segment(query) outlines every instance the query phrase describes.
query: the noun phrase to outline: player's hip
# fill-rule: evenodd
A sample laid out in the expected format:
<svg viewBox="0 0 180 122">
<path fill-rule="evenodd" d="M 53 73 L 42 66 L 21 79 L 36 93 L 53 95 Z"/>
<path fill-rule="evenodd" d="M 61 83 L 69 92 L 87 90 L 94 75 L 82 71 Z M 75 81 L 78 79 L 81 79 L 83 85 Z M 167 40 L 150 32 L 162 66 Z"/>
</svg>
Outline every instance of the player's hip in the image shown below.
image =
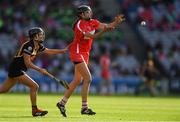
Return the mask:
<svg viewBox="0 0 180 122">
<path fill-rule="evenodd" d="M 73 52 L 77 53 L 81 53 L 90 52 L 91 48 L 91 44 L 75 43 L 74 42 L 70 48 L 70 52 L 75 53 Z"/>
<path fill-rule="evenodd" d="M 8 70 L 8 76 L 11 78 L 17 77 L 23 75 L 26 70 L 27 72 L 27 68 L 24 63 L 25 62 L 19 62 L 15 60 L 13 60 L 10 64 Z"/>
<path fill-rule="evenodd" d="M 101 71 L 101 76 L 106 79 L 108 79 L 112 76 L 111 75 L 109 71 L 103 71 L 102 73 Z"/>
<path fill-rule="evenodd" d="M 89 52 L 82 52 L 80 53 L 70 52 L 70 58 L 72 62 L 86 62 L 88 65 L 89 57 Z"/>
</svg>

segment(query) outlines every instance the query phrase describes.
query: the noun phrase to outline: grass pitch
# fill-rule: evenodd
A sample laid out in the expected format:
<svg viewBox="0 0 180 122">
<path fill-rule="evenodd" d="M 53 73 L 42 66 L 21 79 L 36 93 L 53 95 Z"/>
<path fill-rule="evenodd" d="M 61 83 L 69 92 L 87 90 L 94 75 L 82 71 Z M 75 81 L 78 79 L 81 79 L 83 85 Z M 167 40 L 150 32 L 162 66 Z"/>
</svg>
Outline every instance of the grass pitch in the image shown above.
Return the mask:
<svg viewBox="0 0 180 122">
<path fill-rule="evenodd" d="M 0 122 L 108 122 L 141 121 L 180 121 L 180 98 L 168 97 L 169 98 L 159 97 L 144 97 L 110 96 L 89 96 L 89 104 L 92 109 L 98 113 L 94 116 L 88 116 L 80 114 L 81 102 L 81 96 L 71 96 L 66 107 L 67 111 L 67 118 L 63 118 L 60 114 L 56 106 L 57 101 L 63 96 L 51 94 L 46 95 L 44 94 L 39 94 L 38 99 L 38 105 L 40 108 L 47 109 L 49 113 L 44 117 L 31 117 L 31 107 L 28 94 L 15 94 L 9 93 L 7 94 L 0 94 Z"/>
</svg>

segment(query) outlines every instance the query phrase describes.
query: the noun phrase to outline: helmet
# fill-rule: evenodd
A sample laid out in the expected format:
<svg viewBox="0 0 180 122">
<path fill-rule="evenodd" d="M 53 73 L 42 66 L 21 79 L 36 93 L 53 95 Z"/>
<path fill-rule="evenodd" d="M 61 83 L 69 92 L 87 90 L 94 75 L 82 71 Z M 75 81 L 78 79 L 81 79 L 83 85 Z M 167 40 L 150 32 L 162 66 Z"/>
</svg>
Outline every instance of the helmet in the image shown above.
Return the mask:
<svg viewBox="0 0 180 122">
<path fill-rule="evenodd" d="M 42 32 L 44 33 L 43 29 L 39 27 L 34 27 L 28 30 L 28 36 L 31 38 L 35 35 L 41 32 Z"/>
<path fill-rule="evenodd" d="M 83 12 L 90 10 L 88 11 L 92 11 L 90 7 L 91 6 L 84 5 L 82 5 L 77 8 L 77 13 L 78 15 L 82 13 L 85 13 Z"/>
</svg>

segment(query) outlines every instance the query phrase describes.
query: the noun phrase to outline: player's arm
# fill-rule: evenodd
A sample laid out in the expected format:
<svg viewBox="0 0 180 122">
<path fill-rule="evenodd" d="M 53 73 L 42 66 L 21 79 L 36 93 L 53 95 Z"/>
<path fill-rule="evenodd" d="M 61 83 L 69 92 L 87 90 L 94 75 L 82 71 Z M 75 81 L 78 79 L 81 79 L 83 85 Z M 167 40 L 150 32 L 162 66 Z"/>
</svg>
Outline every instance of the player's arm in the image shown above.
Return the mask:
<svg viewBox="0 0 180 122">
<path fill-rule="evenodd" d="M 98 38 L 99 37 L 105 32 L 109 30 L 113 29 L 120 23 L 125 20 L 123 15 L 120 15 L 116 16 L 114 21 L 108 24 L 102 23 L 100 23 L 98 29 L 100 29 L 100 31 L 94 34 L 88 33 L 83 32 L 85 37 L 89 37 L 95 39 L 93 38 Z"/>
<path fill-rule="evenodd" d="M 61 54 L 67 52 L 68 49 L 67 48 L 61 49 L 50 49 L 46 48 L 43 52 L 43 53 L 48 54 Z"/>
<path fill-rule="evenodd" d="M 98 28 L 98 29 L 103 30 L 106 26 L 106 28 L 113 29 L 119 25 L 119 24 L 125 20 L 124 15 L 117 15 L 114 20 L 114 21 L 108 24 L 104 23 L 100 23 L 99 27 Z"/>
<path fill-rule="evenodd" d="M 69 49 L 71 48 L 72 44 L 71 42 L 66 48 Z"/>
<path fill-rule="evenodd" d="M 45 51 L 44 49 L 43 53 L 50 54 L 59 54 L 64 53 L 68 51 L 72 44 L 71 42 L 70 44 L 63 49 L 51 49 L 45 48 Z"/>
<path fill-rule="evenodd" d="M 94 39 L 99 37 L 105 32 L 109 30 L 110 29 L 105 27 L 104 29 L 94 34 L 88 33 L 84 33 L 84 36 L 87 37 Z"/>
<path fill-rule="evenodd" d="M 49 75 L 49 74 L 46 69 L 41 68 L 35 65 L 31 62 L 31 56 L 29 54 L 23 53 L 24 62 L 27 68 L 31 68 L 43 74 L 48 75 Z"/>
</svg>

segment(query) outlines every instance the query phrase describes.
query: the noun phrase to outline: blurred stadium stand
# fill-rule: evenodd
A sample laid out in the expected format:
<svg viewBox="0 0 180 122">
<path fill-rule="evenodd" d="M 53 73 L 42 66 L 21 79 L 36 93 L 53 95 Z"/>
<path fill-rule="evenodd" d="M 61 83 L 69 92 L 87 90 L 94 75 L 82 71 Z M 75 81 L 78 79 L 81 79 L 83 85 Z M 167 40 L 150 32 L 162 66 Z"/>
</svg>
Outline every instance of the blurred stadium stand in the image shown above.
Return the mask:
<svg viewBox="0 0 180 122">
<path fill-rule="evenodd" d="M 133 94 L 137 86 L 142 81 L 138 75 L 144 63 L 150 58 L 154 59 L 158 68 L 162 74 L 156 85 L 161 91 L 163 93 L 171 92 L 180 93 L 180 0 L 104 0 L 57 0 L 45 1 L 41 0 L 37 1 L 31 0 L 18 0 L 14 1 L 10 0 L 0 0 L 0 58 L 1 56 L 0 65 L 0 84 L 6 78 L 8 65 L 19 46 L 26 41 L 26 36 L 28 28 L 35 26 L 40 26 L 45 30 L 46 36 L 46 41 L 43 43 L 49 48 L 64 48 L 73 38 L 73 32 L 71 28 L 73 23 L 76 18 L 75 13 L 75 7 L 82 4 L 87 4 L 92 7 L 94 14 L 94 18 L 98 19 L 102 22 L 110 22 L 116 14 L 121 13 L 125 14 L 127 21 L 125 22 L 112 32 L 108 32 L 94 42 L 90 60 L 90 68 L 92 73 L 93 79 L 92 85 L 90 91 L 96 94 L 97 86 L 101 81 L 99 60 L 101 53 L 100 48 L 103 46 L 107 48 L 111 55 L 111 61 L 117 65 L 111 68 L 111 73 L 113 78 L 114 90 L 113 88 L 114 93 L 123 94 Z M 62 79 L 66 79 L 69 83 L 73 76 L 73 65 L 69 59 L 68 54 L 66 54 L 53 56 L 39 55 L 34 63 L 39 66 L 45 68 L 50 72 Z M 28 74 L 40 84 L 40 91 L 45 92 L 63 92 L 64 90 L 61 86 L 51 79 L 39 74 L 35 71 L 29 70 Z M 11 91 L 26 91 L 27 89 L 20 85 L 16 85 Z M 143 27 L 139 24 L 141 20 L 146 20 L 147 26 Z M 76 90 L 79 92 L 80 88 Z"/>
</svg>

